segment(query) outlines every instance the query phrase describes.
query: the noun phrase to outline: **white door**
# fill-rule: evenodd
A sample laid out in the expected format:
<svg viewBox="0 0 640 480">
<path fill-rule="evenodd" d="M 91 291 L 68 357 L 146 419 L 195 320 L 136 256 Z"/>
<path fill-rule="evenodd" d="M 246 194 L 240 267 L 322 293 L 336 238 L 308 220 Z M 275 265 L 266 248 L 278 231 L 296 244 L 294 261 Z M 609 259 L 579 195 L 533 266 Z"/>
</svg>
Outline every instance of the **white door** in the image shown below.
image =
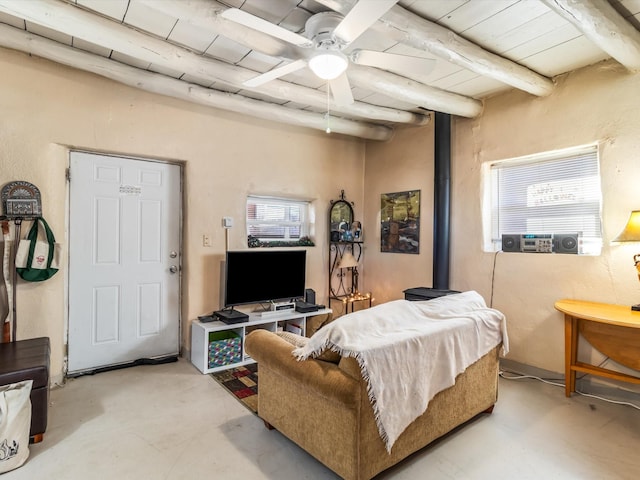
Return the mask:
<svg viewBox="0 0 640 480">
<path fill-rule="evenodd" d="M 181 194 L 180 169 L 177 165 L 72 151 L 70 159 L 69 311 L 68 348 L 68 373 L 72 374 L 111 365 L 126 363 L 141 359 L 178 355 L 180 322 Z"/>
</svg>

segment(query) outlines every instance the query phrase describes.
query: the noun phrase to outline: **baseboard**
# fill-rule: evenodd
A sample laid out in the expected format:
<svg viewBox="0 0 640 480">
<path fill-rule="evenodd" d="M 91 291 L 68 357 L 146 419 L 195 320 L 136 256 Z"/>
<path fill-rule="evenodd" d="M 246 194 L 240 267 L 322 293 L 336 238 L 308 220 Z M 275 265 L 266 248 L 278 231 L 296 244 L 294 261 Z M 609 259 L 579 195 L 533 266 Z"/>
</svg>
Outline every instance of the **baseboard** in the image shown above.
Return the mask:
<svg viewBox="0 0 640 480">
<path fill-rule="evenodd" d="M 638 405 L 640 392 L 632 389 L 635 385 L 588 375 L 584 378 L 576 379 L 576 389 L 583 393 L 600 396 L 609 399 L 620 401 L 628 401 Z M 508 359 L 500 358 L 500 370 L 520 375 L 527 375 L 537 377 L 554 382 L 565 384 L 565 376 L 563 374 L 542 369 Z"/>
</svg>

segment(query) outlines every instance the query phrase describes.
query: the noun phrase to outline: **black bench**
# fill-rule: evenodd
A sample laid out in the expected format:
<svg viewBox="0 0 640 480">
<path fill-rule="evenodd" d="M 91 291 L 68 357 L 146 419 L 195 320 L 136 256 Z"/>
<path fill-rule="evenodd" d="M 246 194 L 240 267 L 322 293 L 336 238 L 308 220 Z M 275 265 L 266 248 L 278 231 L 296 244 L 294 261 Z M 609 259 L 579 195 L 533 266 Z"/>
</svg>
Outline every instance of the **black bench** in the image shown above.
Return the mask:
<svg viewBox="0 0 640 480">
<path fill-rule="evenodd" d="M 48 337 L 43 337 L 6 343 L 0 343 L 0 385 L 5 385 L 27 380 L 34 380 L 30 397 L 32 405 L 32 412 L 30 432 L 30 442 L 35 443 L 41 442 L 47 426 L 48 414 L 49 392 L 50 348 L 50 342 Z"/>
</svg>

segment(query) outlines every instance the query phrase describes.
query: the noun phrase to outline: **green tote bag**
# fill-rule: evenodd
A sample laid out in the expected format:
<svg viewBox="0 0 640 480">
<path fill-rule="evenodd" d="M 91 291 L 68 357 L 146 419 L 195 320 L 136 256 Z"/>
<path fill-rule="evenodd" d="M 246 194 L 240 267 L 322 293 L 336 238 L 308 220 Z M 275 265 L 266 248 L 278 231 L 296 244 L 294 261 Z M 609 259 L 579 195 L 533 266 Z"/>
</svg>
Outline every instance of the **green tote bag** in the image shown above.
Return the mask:
<svg viewBox="0 0 640 480">
<path fill-rule="evenodd" d="M 19 242 L 15 263 L 17 271 L 21 278 L 27 281 L 34 282 L 44 281 L 52 277 L 59 270 L 61 246 L 55 242 L 55 238 L 52 232 L 44 218 L 38 218 L 33 224 L 26 238 Z M 40 224 L 42 224 L 46 239 L 39 238 Z"/>
</svg>

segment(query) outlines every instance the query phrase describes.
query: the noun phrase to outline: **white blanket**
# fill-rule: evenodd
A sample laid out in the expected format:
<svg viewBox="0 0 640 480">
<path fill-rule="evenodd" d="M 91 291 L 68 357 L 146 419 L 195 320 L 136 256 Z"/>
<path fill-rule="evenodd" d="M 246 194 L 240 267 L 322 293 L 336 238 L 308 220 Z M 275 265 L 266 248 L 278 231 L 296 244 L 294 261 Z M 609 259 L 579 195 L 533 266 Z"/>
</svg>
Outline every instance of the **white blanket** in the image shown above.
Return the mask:
<svg viewBox="0 0 640 480">
<path fill-rule="evenodd" d="M 346 356 L 355 357 L 360 365 L 363 377 L 368 383 L 368 390 L 379 432 L 388 452 L 405 428 L 426 410 L 429 402 L 437 393 L 453 385 L 458 374 L 502 342 L 504 355 L 508 350 L 505 317 L 500 311 L 488 308 L 482 297 L 475 290 L 424 301 L 396 300 L 343 316 L 326 325 L 313 335 L 306 346 L 294 350 L 293 354 L 300 360 L 319 355 L 327 348 Z"/>
</svg>

